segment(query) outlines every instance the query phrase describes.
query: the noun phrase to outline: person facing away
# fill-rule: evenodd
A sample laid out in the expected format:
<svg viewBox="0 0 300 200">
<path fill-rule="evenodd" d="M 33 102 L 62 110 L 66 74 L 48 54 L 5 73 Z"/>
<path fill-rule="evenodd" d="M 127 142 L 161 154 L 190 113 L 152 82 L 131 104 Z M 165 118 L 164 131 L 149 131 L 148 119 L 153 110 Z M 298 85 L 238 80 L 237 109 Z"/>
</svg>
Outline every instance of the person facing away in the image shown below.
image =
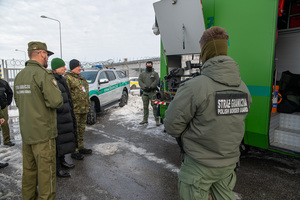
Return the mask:
<svg viewBox="0 0 300 200">
<path fill-rule="evenodd" d="M 57 136 L 56 109 L 63 105 L 63 100 L 61 92 L 58 87 L 55 79 L 51 70 L 46 69 L 48 65 L 48 57 L 54 53 L 47 50 L 46 44 L 38 41 L 33 41 L 28 43 L 28 54 L 30 59 L 25 64 L 25 68 L 19 72 L 15 78 L 14 85 L 14 98 L 19 111 L 19 116 L 20 130 L 22 138 L 23 171 L 22 180 L 22 196 L 24 200 L 37 199 L 56 199 L 56 149 L 55 139 Z"/>
<path fill-rule="evenodd" d="M 5 122 L 4 115 L 3 111 L 0 109 L 0 123 L 1 125 Z M 0 169 L 3 168 L 7 167 L 9 164 L 7 163 L 1 163 L 0 161 Z M 2 104 L 2 99 L 1 102 Z"/>
<path fill-rule="evenodd" d="M 159 82 L 159 78 L 158 73 L 154 71 L 153 66 L 153 62 L 151 61 L 147 61 L 146 64 L 146 71 L 140 74 L 138 79 L 139 83 L 140 86 L 143 91 L 142 97 L 143 105 L 143 113 L 144 111 L 143 121 L 140 122 L 140 124 L 146 124 L 148 123 L 149 109 L 149 100 L 151 103 L 151 105 L 153 109 L 153 113 L 156 123 L 157 127 L 158 126 L 160 125 L 158 116 L 156 115 L 157 111 L 157 105 L 153 103 L 153 96 Z"/>
<path fill-rule="evenodd" d="M 185 154 L 179 174 L 178 188 L 180 199 L 187 199 L 208 200 L 209 193 L 213 199 L 235 199 L 233 191 L 236 181 L 236 176 L 234 171 L 240 155 L 239 146 L 243 138 L 245 129 L 245 119 L 252 101 L 248 88 L 241 79 L 238 64 L 231 57 L 227 56 L 228 40 L 229 37 L 225 29 L 218 27 L 212 27 L 203 32 L 200 42 L 202 66 L 202 74 L 182 84 L 179 88 L 173 100 L 170 104 L 165 114 L 164 124 L 166 132 L 175 138 L 179 138 L 182 143 Z"/>
<path fill-rule="evenodd" d="M 69 65 L 71 72 L 66 74 L 65 76 L 69 90 L 71 94 L 72 100 L 74 106 L 74 110 L 77 126 L 77 138 L 78 148 L 76 148 L 75 152 L 71 154 L 72 159 L 81 160 L 84 158 L 83 154 L 91 154 L 92 150 L 84 147 L 84 135 L 87 118 L 87 114 L 89 111 L 91 104 L 89 97 L 89 87 L 88 83 L 84 77 L 80 75 L 81 71 L 81 64 L 78 60 L 74 59 L 69 62 Z"/>
<path fill-rule="evenodd" d="M 13 92 L 11 88 L 7 82 L 1 78 L 0 79 L 0 93 L 1 105 L 1 109 L 3 112 L 5 121 L 1 124 L 1 128 L 2 132 L 3 140 L 4 145 L 10 146 L 14 146 L 15 144 L 16 143 L 11 142 L 9 125 L 8 122 L 8 106 L 11 104 L 13 96 Z"/>
<path fill-rule="evenodd" d="M 71 177 L 70 173 L 62 169 L 65 168 L 70 169 L 75 167 L 75 165 L 65 161 L 65 154 L 72 153 L 75 151 L 77 143 L 77 129 L 76 124 L 75 115 L 73 111 L 73 107 L 72 98 L 70 93 L 65 79 L 63 76 L 66 70 L 65 63 L 62 59 L 58 58 L 54 58 L 51 62 L 51 67 L 53 72 L 59 88 L 62 93 L 63 101 L 63 105 L 56 110 L 57 116 L 57 127 L 58 135 L 56 139 L 56 171 L 58 177 Z"/>
</svg>

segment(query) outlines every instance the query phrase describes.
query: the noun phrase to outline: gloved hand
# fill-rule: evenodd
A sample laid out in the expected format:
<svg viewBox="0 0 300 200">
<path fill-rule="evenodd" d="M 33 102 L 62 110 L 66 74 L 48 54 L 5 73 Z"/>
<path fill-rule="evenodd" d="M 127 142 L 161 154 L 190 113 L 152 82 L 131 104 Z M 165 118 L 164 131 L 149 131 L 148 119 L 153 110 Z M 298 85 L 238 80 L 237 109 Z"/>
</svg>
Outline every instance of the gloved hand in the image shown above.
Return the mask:
<svg viewBox="0 0 300 200">
<path fill-rule="evenodd" d="M 142 91 L 149 92 L 153 90 L 149 87 L 147 87 L 143 89 L 144 90 Z"/>
</svg>

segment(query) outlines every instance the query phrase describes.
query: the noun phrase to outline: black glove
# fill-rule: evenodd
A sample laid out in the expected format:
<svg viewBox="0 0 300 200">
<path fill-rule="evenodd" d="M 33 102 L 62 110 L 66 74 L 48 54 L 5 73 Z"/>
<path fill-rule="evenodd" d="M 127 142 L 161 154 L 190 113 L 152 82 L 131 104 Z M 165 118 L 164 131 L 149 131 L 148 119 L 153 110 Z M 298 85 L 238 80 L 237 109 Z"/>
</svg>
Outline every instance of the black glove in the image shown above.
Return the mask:
<svg viewBox="0 0 300 200">
<path fill-rule="evenodd" d="M 181 153 L 185 153 L 184 149 L 183 148 L 183 144 L 181 139 L 181 135 L 180 137 L 175 138 L 179 147 L 180 147 Z"/>
<path fill-rule="evenodd" d="M 149 87 L 147 87 L 143 89 L 144 90 L 142 91 L 149 92 L 153 90 Z"/>
</svg>

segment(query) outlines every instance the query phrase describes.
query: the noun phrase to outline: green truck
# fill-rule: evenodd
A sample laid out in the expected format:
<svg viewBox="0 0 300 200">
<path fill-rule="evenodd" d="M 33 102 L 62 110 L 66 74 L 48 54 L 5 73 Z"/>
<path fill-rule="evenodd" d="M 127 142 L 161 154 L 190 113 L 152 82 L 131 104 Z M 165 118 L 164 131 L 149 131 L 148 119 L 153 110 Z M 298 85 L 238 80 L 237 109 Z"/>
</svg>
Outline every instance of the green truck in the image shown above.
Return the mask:
<svg viewBox="0 0 300 200">
<path fill-rule="evenodd" d="M 160 90 L 156 95 L 155 103 L 160 105 L 160 114 L 163 122 L 164 114 L 181 83 L 201 73 L 200 52 L 199 40 L 204 30 L 212 26 L 219 26 L 225 28 L 229 34 L 228 55 L 238 62 L 242 79 L 247 85 L 252 96 L 253 102 L 245 122 L 246 126 L 244 144 L 295 156 L 300 157 L 300 111 L 299 106 L 300 102 L 300 58 L 299 54 L 300 50 L 300 0 L 294 0 L 204 0 L 161 0 L 153 4 L 156 18 L 153 30 L 156 35 L 160 34 L 161 40 L 161 53 Z M 292 85 L 298 85 L 299 91 L 292 94 L 294 100 L 292 109 L 285 107 L 290 100 L 286 94 L 291 84 L 285 84 L 286 88 L 281 88 L 287 76 L 294 81 Z M 278 105 L 279 99 L 283 101 Z M 279 92 L 285 94 L 280 96 Z"/>
</svg>

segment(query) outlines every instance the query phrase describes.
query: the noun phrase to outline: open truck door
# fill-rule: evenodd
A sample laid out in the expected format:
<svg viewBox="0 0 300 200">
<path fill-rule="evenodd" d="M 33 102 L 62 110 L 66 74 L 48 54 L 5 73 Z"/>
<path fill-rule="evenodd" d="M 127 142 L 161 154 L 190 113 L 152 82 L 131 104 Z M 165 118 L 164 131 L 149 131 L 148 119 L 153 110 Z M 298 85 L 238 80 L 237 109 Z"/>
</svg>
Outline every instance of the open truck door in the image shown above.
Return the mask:
<svg viewBox="0 0 300 200">
<path fill-rule="evenodd" d="M 199 41 L 203 31 L 212 26 L 219 26 L 225 28 L 229 34 L 228 55 L 239 63 L 242 80 L 247 84 L 253 100 L 249 113 L 245 121 L 246 128 L 244 142 L 248 145 L 300 157 L 300 108 L 291 113 L 281 112 L 272 112 L 272 108 L 277 92 L 281 93 L 282 87 L 273 92 L 273 88 L 279 85 L 284 71 L 289 71 L 293 74 L 300 75 L 300 58 L 297 54 L 300 49 L 300 2 L 296 0 L 254 0 L 250 1 L 244 0 L 237 1 L 233 0 L 183 0 L 163 0 L 153 4 L 162 41 L 161 50 L 161 80 L 164 91 L 159 95 L 170 98 L 166 100 L 157 101 L 161 106 L 161 117 L 164 118 L 164 113 L 176 90 L 171 92 L 172 84 L 182 80 L 182 70 L 177 70 L 185 67 L 182 57 L 187 54 L 196 55 L 200 53 Z M 174 77 L 167 84 L 163 78 L 173 73 Z M 298 98 L 294 97 L 299 105 L 300 89 Z M 286 97 L 283 95 L 283 102 Z"/>
<path fill-rule="evenodd" d="M 172 0 L 174 1 L 166 0 L 162 0 L 153 4 L 156 18 L 156 24 L 161 36 L 161 51 L 160 90 L 154 103 L 159 104 L 160 106 L 160 114 L 163 120 L 164 118 L 164 114 L 168 105 L 174 96 L 181 80 L 181 78 L 184 72 L 183 68 L 187 66 L 182 66 L 182 55 L 200 55 L 200 47 L 199 42 L 202 35 L 205 30 L 205 25 L 202 10 L 202 3 L 198 0 L 188 0 L 182 1 Z M 188 77 L 191 75 L 183 75 Z"/>
</svg>

